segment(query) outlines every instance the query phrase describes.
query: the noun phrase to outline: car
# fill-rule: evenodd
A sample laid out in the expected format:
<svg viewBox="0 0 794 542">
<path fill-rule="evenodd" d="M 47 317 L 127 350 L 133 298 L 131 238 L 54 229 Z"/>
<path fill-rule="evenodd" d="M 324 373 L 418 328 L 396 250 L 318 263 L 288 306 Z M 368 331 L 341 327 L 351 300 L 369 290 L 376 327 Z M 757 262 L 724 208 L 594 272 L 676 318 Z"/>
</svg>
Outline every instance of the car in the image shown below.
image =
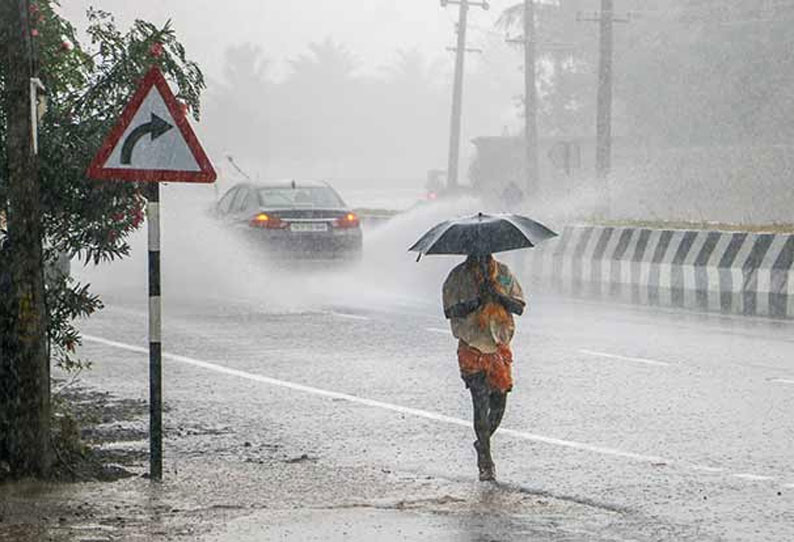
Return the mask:
<svg viewBox="0 0 794 542">
<path fill-rule="evenodd" d="M 244 232 L 246 237 L 263 246 L 271 253 L 284 258 L 337 259 L 358 259 L 362 251 L 362 231 L 359 217 L 344 202 L 337 192 L 327 182 L 286 180 L 266 182 L 243 182 L 232 186 L 215 205 L 215 215 L 226 224 Z"/>
</svg>

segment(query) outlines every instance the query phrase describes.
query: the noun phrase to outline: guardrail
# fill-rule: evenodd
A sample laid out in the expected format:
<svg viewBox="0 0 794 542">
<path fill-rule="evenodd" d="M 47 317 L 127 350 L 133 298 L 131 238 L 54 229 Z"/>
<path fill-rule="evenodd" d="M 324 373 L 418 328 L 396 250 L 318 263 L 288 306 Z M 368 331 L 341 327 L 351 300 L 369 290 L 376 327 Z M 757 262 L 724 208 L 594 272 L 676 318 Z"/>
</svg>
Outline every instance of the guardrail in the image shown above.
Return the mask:
<svg viewBox="0 0 794 542">
<path fill-rule="evenodd" d="M 528 252 L 527 269 L 533 282 L 551 286 L 558 292 L 575 296 L 589 296 L 615 299 L 634 303 L 783 318 L 794 318 L 794 235 L 788 234 L 635 228 L 622 227 L 572 226 L 564 228 L 560 237 Z"/>
</svg>

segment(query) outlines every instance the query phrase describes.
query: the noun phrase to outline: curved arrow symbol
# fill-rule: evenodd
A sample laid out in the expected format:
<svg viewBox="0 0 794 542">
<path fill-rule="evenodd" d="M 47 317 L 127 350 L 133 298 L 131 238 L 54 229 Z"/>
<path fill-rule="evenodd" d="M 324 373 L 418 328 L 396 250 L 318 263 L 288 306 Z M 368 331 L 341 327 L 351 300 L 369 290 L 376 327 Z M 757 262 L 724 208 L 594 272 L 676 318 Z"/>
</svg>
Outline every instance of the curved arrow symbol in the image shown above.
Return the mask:
<svg viewBox="0 0 794 542">
<path fill-rule="evenodd" d="M 121 153 L 121 164 L 126 165 L 130 165 L 134 148 L 138 141 L 147 134 L 151 134 L 151 141 L 153 141 L 168 131 L 173 128 L 173 126 L 152 112 L 150 122 L 140 125 L 133 130 L 126 138 L 122 146 Z"/>
</svg>

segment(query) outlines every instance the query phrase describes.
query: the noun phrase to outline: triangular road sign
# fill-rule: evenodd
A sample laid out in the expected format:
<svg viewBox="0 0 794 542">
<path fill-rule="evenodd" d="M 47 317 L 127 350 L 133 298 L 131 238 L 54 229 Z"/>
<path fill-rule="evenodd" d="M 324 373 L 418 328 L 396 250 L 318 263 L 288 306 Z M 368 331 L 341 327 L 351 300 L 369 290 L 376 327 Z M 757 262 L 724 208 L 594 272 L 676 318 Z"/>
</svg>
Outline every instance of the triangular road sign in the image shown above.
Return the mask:
<svg viewBox="0 0 794 542">
<path fill-rule="evenodd" d="M 158 182 L 185 182 L 210 183 L 215 181 L 216 173 L 188 122 L 186 117 L 159 69 L 155 66 L 149 70 L 130 101 L 126 106 L 118 122 L 106 139 L 89 167 L 87 174 L 89 179 Z"/>
</svg>

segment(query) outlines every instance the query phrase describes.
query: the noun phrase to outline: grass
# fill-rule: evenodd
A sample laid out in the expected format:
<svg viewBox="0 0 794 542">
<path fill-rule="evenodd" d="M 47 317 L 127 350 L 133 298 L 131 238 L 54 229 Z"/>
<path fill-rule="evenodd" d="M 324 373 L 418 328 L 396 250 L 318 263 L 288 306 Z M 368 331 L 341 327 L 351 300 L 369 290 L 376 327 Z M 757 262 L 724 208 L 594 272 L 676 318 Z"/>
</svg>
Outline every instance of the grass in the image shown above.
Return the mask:
<svg viewBox="0 0 794 542">
<path fill-rule="evenodd" d="M 794 223 L 745 224 L 721 222 L 695 221 L 638 220 L 632 219 L 612 220 L 601 218 L 581 219 L 585 225 L 620 227 L 643 228 L 662 230 L 682 230 L 715 231 L 781 234 L 794 234 Z M 364 208 L 358 208 L 354 211 L 361 217 L 390 218 L 404 212 L 399 210 Z"/>
<path fill-rule="evenodd" d="M 741 224 L 716 222 L 658 221 L 636 220 L 593 220 L 585 220 L 587 225 L 641 228 L 710 231 L 745 232 L 752 233 L 794 234 L 794 223 L 748 224 Z"/>
</svg>

